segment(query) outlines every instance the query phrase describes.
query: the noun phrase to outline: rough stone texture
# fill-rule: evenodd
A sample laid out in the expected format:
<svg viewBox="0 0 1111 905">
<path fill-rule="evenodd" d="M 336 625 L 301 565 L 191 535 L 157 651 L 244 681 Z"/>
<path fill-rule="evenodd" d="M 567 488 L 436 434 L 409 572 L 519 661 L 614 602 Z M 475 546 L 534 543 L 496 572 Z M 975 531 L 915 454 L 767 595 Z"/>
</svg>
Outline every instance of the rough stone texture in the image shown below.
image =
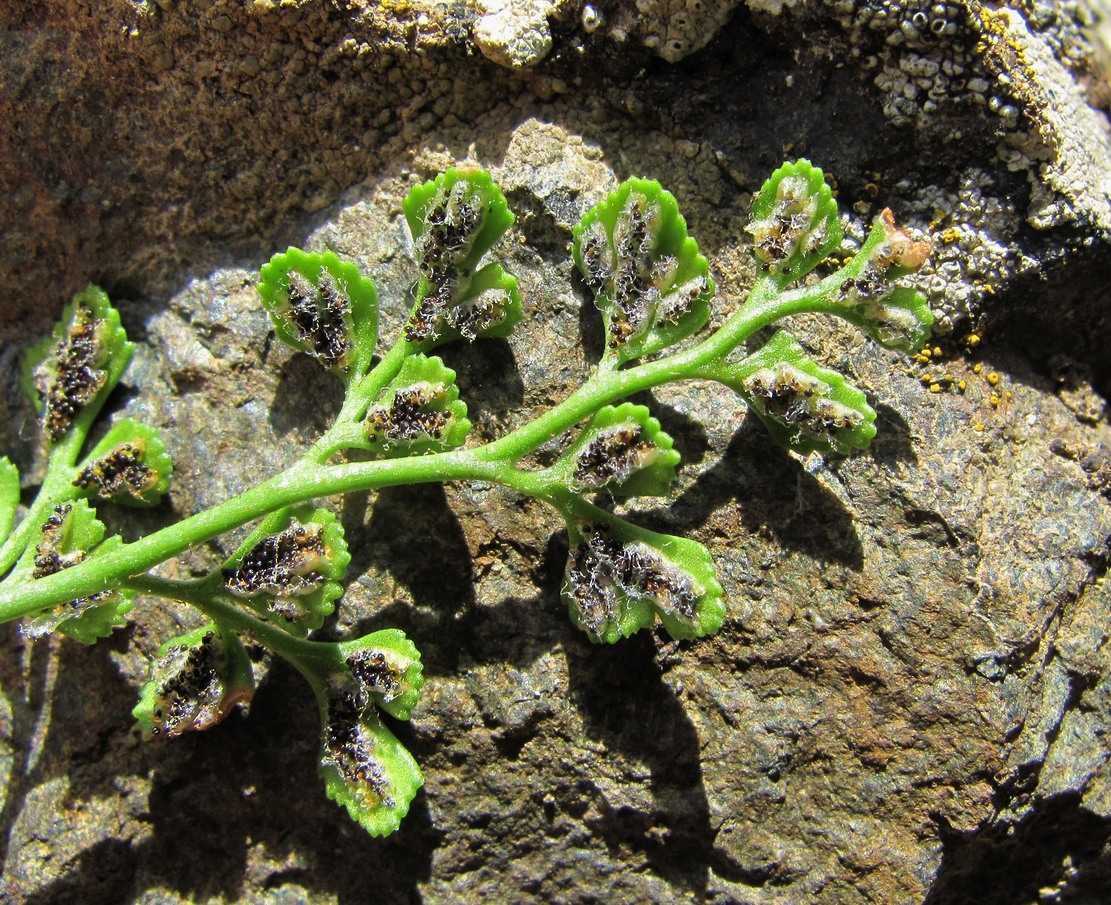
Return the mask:
<svg viewBox="0 0 1111 905">
<path fill-rule="evenodd" d="M 526 68 L 538 64 L 551 50 L 552 38 L 547 19 L 554 9 L 550 0 L 526 0 L 522 2 L 507 0 L 478 0 L 474 34 L 475 44 L 482 53 L 494 62 L 513 68 Z"/>
<path fill-rule="evenodd" d="M 751 193 L 784 156 L 807 156 L 835 175 L 850 235 L 882 205 L 934 231 L 940 265 L 924 278 L 951 331 L 929 363 L 910 364 L 819 318 L 793 325 L 806 345 L 867 388 L 880 414 L 880 433 L 868 455 L 800 460 L 778 449 L 725 390 L 703 386 L 668 387 L 649 401 L 685 456 L 674 500 L 634 508 L 643 524 L 696 537 L 711 547 L 731 608 L 717 638 L 683 646 L 649 635 L 597 649 L 569 624 L 557 596 L 567 544 L 551 512 L 490 485 L 385 491 L 340 506 L 355 560 L 336 634 L 398 625 L 422 647 L 429 682 L 411 725 L 398 728 L 428 780 L 398 835 L 372 841 L 326 799 L 313 774 L 317 723 L 307 688 L 282 664 L 272 665 L 251 709 L 201 737 L 138 745 L 128 715 L 153 649 L 196 617 L 149 601 L 129 628 L 92 649 L 47 638 L 30 646 L 9 626 L 0 656 L 0 897 L 13 902 L 461 902 L 973 903 L 1103 902 L 1111 895 L 1111 663 L 1108 652 L 1111 441 L 1103 400 L 1109 376 L 1106 81 L 1082 34 L 1086 5 L 1017 3 L 998 20 L 982 4 L 949 3 L 962 30 L 933 42 L 901 26 L 934 3 L 748 2 L 725 21 L 693 19 L 714 40 L 673 67 L 644 36 L 658 4 L 557 4 L 550 53 L 525 75 L 495 66 L 472 43 L 475 8 L 467 3 L 73 1 L 20 3 L 0 13 L 0 204 L 3 224 L 3 445 L 27 473 L 34 460 L 15 383 L 19 355 L 88 279 L 106 284 L 141 347 L 115 410 L 164 427 L 177 469 L 171 501 L 155 511 L 112 515 L 130 537 L 241 490 L 309 445 L 339 405 L 339 389 L 310 362 L 270 341 L 252 284 L 259 264 L 290 241 L 335 249 L 374 275 L 384 302 L 383 333 L 398 328 L 413 272 L 399 201 L 409 186 L 464 158 L 492 169 L 519 217 L 500 254 L 520 280 L 529 315 L 511 340 L 446 349 L 482 440 L 503 433 L 571 392 L 598 353 L 597 327 L 569 261 L 570 228 L 582 211 L 629 174 L 660 178 L 673 192 L 712 265 L 722 314 L 738 305 L 752 272 L 741 226 Z M 183 560 L 182 574 L 211 563 L 230 538 Z"/>
</svg>

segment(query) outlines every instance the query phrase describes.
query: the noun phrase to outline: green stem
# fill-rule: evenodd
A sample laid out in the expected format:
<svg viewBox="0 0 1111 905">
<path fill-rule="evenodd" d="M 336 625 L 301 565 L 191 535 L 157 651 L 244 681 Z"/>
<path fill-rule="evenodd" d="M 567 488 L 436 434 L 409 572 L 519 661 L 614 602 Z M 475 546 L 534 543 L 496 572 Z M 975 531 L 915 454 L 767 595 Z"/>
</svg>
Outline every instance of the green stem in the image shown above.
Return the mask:
<svg viewBox="0 0 1111 905">
<path fill-rule="evenodd" d="M 354 382 L 345 395 L 344 402 L 333 424 L 305 456 L 304 459 L 322 465 L 334 454 L 359 445 L 364 438 L 361 424 L 369 407 L 396 376 L 410 351 L 410 343 L 402 336 L 391 349 L 368 373 Z"/>
<path fill-rule="evenodd" d="M 86 431 L 72 431 L 51 448 L 47 462 L 44 480 L 28 510 L 19 524 L 0 548 L 0 575 L 5 574 L 19 559 L 40 529 L 48 511 L 63 502 L 76 498 L 77 492 L 72 482 L 76 473 L 74 464 L 84 441 Z"/>
<path fill-rule="evenodd" d="M 785 316 L 828 308 L 828 281 L 783 294 L 770 279 L 758 283 L 746 303 L 706 340 L 684 351 L 626 369 L 597 373 L 561 404 L 497 441 L 478 447 L 423 456 L 331 465 L 323 464 L 334 451 L 342 431 L 361 415 L 355 402 L 303 459 L 282 473 L 228 501 L 115 550 L 109 562 L 92 556 L 86 562 L 34 581 L 0 585 L 0 622 L 8 621 L 63 601 L 84 597 L 146 573 L 157 564 L 279 508 L 321 497 L 407 484 L 478 480 L 504 484 L 559 506 L 556 489 L 515 466 L 520 459 L 589 417 L 598 408 L 659 385 L 691 378 L 712 377 L 712 363 L 719 361 L 757 330 Z M 371 395 L 394 376 L 408 350 L 403 340 L 348 394 L 367 406 Z"/>
<path fill-rule="evenodd" d="M 83 563 L 34 581 L 0 584 L 0 622 L 8 621 L 56 603 L 88 596 L 145 573 L 156 565 L 210 539 L 263 516 L 279 508 L 320 497 L 401 484 L 437 482 L 455 480 L 497 480 L 495 465 L 476 461 L 470 451 L 455 451 L 436 455 L 324 466 L 310 458 L 302 460 L 291 468 L 232 499 L 114 550 L 109 561 L 92 556 Z"/>
<path fill-rule="evenodd" d="M 222 599 L 218 593 L 213 593 L 209 580 L 191 581 L 180 581 L 149 575 L 144 575 L 124 581 L 124 586 L 140 593 L 181 601 L 190 604 L 219 626 L 236 632 L 249 634 L 269 650 L 291 663 L 310 680 L 319 675 L 326 675 L 337 666 L 339 644 L 300 639 L 253 616 Z"/>
<path fill-rule="evenodd" d="M 563 402 L 528 424 L 497 440 L 476 449 L 474 453 L 484 461 L 517 461 L 587 418 L 601 407 L 663 384 L 698 378 L 712 379 L 712 365 L 722 360 L 756 331 L 786 316 L 826 310 L 828 289 L 821 284 L 784 294 L 769 280 L 758 283 L 746 303 L 707 339 L 689 349 L 626 369 L 599 371 Z"/>
</svg>

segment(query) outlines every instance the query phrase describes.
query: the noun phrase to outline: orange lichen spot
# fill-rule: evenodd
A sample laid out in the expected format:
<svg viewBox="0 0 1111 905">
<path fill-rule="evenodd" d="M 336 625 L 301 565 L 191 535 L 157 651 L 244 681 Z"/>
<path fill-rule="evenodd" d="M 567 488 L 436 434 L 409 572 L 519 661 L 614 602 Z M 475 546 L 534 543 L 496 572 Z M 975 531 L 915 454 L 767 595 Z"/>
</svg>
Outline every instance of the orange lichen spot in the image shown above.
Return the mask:
<svg viewBox="0 0 1111 905">
<path fill-rule="evenodd" d="M 895 224 L 894 214 L 888 207 L 880 213 L 886 234 L 886 240 L 889 250 L 884 256 L 884 263 L 888 266 L 897 266 L 912 272 L 920 269 L 929 257 L 933 247 L 929 240 L 919 240 L 912 238 L 907 231 L 898 229 Z"/>
</svg>

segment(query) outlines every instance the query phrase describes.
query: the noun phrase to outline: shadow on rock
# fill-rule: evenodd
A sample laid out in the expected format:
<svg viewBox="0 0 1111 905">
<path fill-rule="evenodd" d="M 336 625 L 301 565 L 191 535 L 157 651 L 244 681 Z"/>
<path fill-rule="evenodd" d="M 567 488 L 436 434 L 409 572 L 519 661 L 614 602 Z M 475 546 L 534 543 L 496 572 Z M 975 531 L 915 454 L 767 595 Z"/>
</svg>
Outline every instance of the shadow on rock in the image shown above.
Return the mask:
<svg viewBox="0 0 1111 905">
<path fill-rule="evenodd" d="M 699 894 L 705 893 L 713 852 L 713 832 L 700 765 L 700 745 L 696 730 L 672 688 L 664 681 L 652 635 L 643 633 L 611 647 L 567 641 L 567 654 L 571 693 L 585 724 L 585 734 L 649 769 L 650 777 L 646 784 L 656 802 L 651 812 L 630 805 L 612 804 L 600 788 L 584 822 L 611 850 L 630 849 L 640 852 L 663 879 Z"/>
<path fill-rule="evenodd" d="M 138 847 L 146 850 L 133 855 L 134 862 L 148 870 L 157 864 L 157 875 L 135 877 L 136 890 L 168 885 L 181 895 L 198 900 L 220 897 L 233 900 L 243 893 L 245 878 L 275 894 L 284 884 L 335 894 L 340 902 L 364 902 L 371 896 L 384 903 L 413 901 L 417 883 L 429 877 L 432 850 L 437 840 L 420 797 L 399 832 L 385 839 L 371 838 L 329 799 L 316 775 L 319 726 L 311 692 L 291 668 L 277 662 L 256 695 L 248 719 L 236 719 L 208 737 L 176 739 L 171 743 L 191 746 L 184 762 L 175 764 L 167 781 L 154 780 L 149 807 L 153 834 Z"/>
<path fill-rule="evenodd" d="M 443 486 L 436 484 L 383 489 L 377 494 L 365 531 L 347 521 L 354 513 L 345 513 L 345 529 L 351 544 L 352 562 L 349 575 L 365 574 L 372 566 L 387 572 L 407 591 L 412 605 L 402 605 L 398 599 L 390 608 L 390 622 L 386 622 L 379 611 L 369 622 L 359 617 L 357 631 L 369 631 L 387 626 L 399 628 L 414 637 L 421 649 L 426 672 L 432 674 L 451 674 L 458 668 L 458 648 L 451 644 L 436 645 L 436 639 L 443 636 L 441 620 L 465 612 L 474 602 L 473 567 L 470 551 L 458 519 L 448 503 Z"/>
<path fill-rule="evenodd" d="M 818 559 L 847 566 L 858 571 L 863 568 L 863 549 L 857 535 L 853 517 L 844 504 L 796 459 L 776 444 L 762 426 L 747 418 L 734 434 L 721 458 L 676 499 L 668 509 L 668 515 L 688 530 L 705 522 L 712 513 L 734 501 L 744 534 L 769 533 L 778 545 L 788 550 L 798 550 Z"/>
<path fill-rule="evenodd" d="M 1079 793 L 1071 792 L 1042 799 L 1018 824 L 1003 824 L 968 833 L 954 831 L 941 817 L 935 816 L 944 848 L 941 864 L 925 905 L 1012 905 L 1019 902 L 1052 901 L 1087 903 L 1104 902 L 1111 887 L 1111 821 L 1082 808 Z"/>
<path fill-rule="evenodd" d="M 328 428 L 339 411 L 342 401 L 342 385 L 338 379 L 324 371 L 316 360 L 305 354 L 295 354 L 284 364 L 269 412 L 271 427 L 280 438 L 294 431 L 302 431 L 305 436 L 318 437 Z"/>
</svg>

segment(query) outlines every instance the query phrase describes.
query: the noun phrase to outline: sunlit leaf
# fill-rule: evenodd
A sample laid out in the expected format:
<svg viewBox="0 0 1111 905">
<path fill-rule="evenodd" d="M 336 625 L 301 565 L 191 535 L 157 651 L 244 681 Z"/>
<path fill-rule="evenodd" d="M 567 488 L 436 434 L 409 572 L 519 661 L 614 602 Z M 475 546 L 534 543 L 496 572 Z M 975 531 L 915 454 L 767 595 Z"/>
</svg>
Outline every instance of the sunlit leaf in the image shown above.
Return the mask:
<svg viewBox="0 0 1111 905">
<path fill-rule="evenodd" d="M 93 285 L 74 296 L 73 302 L 65 309 L 51 337 L 30 349 L 24 363 L 22 384 L 40 415 L 44 436 L 48 443 L 58 443 L 76 424 L 83 435 L 124 373 L 134 351 L 134 345 L 128 341 L 118 313 L 102 290 Z"/>
<path fill-rule="evenodd" d="M 73 483 L 86 495 L 119 503 L 135 505 L 154 505 L 169 488 L 172 469 L 172 461 L 156 430 L 150 426 L 124 418 L 113 427 L 91 452 Z"/>
<path fill-rule="evenodd" d="M 765 183 L 754 199 L 749 224 L 744 228 L 754 237 L 754 252 L 762 270 L 781 286 L 798 279 L 811 271 L 837 247 L 842 239 L 836 202 L 821 170 L 813 166 L 807 159 L 800 160 L 780 166 Z"/>
<path fill-rule="evenodd" d="M 142 687 L 139 701 L 133 711 L 144 739 L 176 736 L 185 732 L 205 730 L 223 720 L 237 704 L 251 700 L 254 688 L 250 658 L 236 634 L 209 624 L 162 644 L 151 668 L 151 677 Z"/>
<path fill-rule="evenodd" d="M 681 457 L 673 447 L 673 441 L 645 406 L 624 403 L 619 406 L 606 406 L 599 410 L 581 431 L 575 441 L 548 471 L 563 483 L 579 492 L 605 490 L 618 496 L 664 496 L 669 492 L 676 475 L 675 471 Z"/>
<path fill-rule="evenodd" d="M 408 356 L 397 375 L 368 409 L 363 422 L 367 448 L 388 458 L 448 450 L 463 445 L 471 426 L 466 405 L 459 397 L 455 372 L 445 366 L 440 358 L 418 354 Z"/>
<path fill-rule="evenodd" d="M 345 380 L 364 374 L 370 368 L 377 339 L 378 301 L 374 283 L 362 275 L 355 264 L 343 261 L 332 252 L 314 253 L 291 247 L 286 252 L 274 256 L 260 271 L 259 293 L 279 338 L 296 349 L 310 355 Z"/>
<path fill-rule="evenodd" d="M 595 299 L 605 326 L 607 351 L 603 361 L 615 364 L 652 354 L 693 334 L 708 321 L 715 288 L 705 259 L 699 252 L 697 242 L 690 237 L 674 197 L 653 180 L 631 179 L 586 213 L 574 229 L 573 257 Z"/>
<path fill-rule="evenodd" d="M 453 338 L 506 337 L 521 317 L 521 305 L 516 280 L 495 263 L 480 266 L 483 258 L 515 220 L 500 189 L 486 172 L 475 168 L 451 168 L 435 179 L 411 189 L 402 205 L 414 242 L 414 248 L 421 274 L 415 293 L 415 305 L 405 328 L 406 339 L 424 351 Z"/>
<path fill-rule="evenodd" d="M 563 591 L 572 621 L 586 631 L 592 640 L 612 643 L 654 623 L 657 617 L 674 639 L 690 639 L 718 632 L 726 613 L 721 589 L 708 549 L 693 540 L 652 532 L 600 511 L 594 520 L 571 519 L 568 523 L 570 550 Z"/>
<path fill-rule="evenodd" d="M 286 507 L 266 518 L 224 565 L 222 575 L 225 590 L 246 603 L 260 615 L 296 634 L 302 634 L 320 627 L 335 608 L 335 602 L 343 593 L 342 581 L 350 559 L 342 527 L 331 511 L 302 507 L 295 510 Z"/>
</svg>

